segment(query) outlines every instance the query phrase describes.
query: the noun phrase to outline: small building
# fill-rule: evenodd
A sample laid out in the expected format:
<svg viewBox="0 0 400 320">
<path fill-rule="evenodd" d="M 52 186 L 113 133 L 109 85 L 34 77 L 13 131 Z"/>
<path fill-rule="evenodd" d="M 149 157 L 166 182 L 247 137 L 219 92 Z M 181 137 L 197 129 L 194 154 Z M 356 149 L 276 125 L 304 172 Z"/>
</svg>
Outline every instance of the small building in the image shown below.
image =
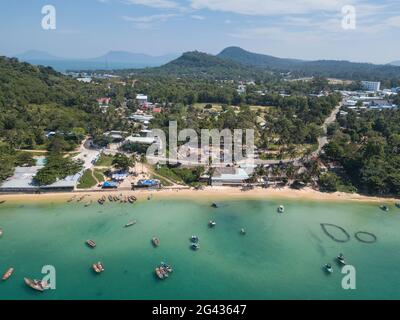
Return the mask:
<svg viewBox="0 0 400 320">
<path fill-rule="evenodd" d="M 250 177 L 247 173 L 243 168 L 230 167 L 226 167 L 224 168 L 217 168 L 214 173 L 214 174 L 211 178 L 211 185 L 214 186 L 240 186 L 247 181 Z"/>
<path fill-rule="evenodd" d="M 119 185 L 117 182 L 109 181 L 107 181 L 103 183 L 102 188 L 105 189 L 117 189 Z"/>
<path fill-rule="evenodd" d="M 0 192 L 7 193 L 23 193 L 52 192 L 59 192 L 73 191 L 77 183 L 81 176 L 81 173 L 80 173 L 61 179 L 50 185 L 44 186 L 40 186 L 35 182 L 34 178 L 37 173 L 44 166 L 34 166 L 32 167 L 16 167 L 13 176 L 4 181 L 0 188 Z"/>
<path fill-rule="evenodd" d="M 139 180 L 137 183 L 137 184 L 132 183 L 132 189 L 138 189 L 136 188 L 145 189 L 160 189 L 161 187 L 161 182 L 158 180 L 152 179 L 149 179 L 145 180 Z"/>
<path fill-rule="evenodd" d="M 136 97 L 136 101 L 139 105 L 140 106 L 146 105 L 148 102 L 148 98 L 147 96 L 142 94 L 138 94 Z"/>
<path fill-rule="evenodd" d="M 102 112 L 105 113 L 109 107 L 109 105 L 111 101 L 111 99 L 109 98 L 104 97 L 102 98 L 97 99 L 97 101 Z"/>
<path fill-rule="evenodd" d="M 129 115 L 129 120 L 131 120 L 137 122 L 145 123 L 145 124 L 150 122 L 154 117 L 151 115 L 138 114 L 134 114 L 130 116 Z"/>
</svg>

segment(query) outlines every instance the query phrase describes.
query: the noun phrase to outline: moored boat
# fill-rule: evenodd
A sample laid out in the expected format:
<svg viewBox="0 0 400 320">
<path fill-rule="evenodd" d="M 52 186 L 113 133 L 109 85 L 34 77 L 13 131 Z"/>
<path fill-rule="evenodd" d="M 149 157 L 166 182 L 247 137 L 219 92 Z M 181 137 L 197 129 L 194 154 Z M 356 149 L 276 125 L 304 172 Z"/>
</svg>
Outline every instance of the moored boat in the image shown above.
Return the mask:
<svg viewBox="0 0 400 320">
<path fill-rule="evenodd" d="M 111 195 L 109 195 L 108 198 L 111 203 L 113 200 L 113 196 Z"/>
<path fill-rule="evenodd" d="M 209 223 L 209 227 L 213 228 L 214 227 L 216 226 L 216 221 L 212 220 L 210 220 Z"/>
<path fill-rule="evenodd" d="M 198 243 L 192 243 L 191 246 L 192 249 L 196 251 L 200 249 L 200 244 Z"/>
<path fill-rule="evenodd" d="M 243 227 L 240 231 L 241 236 L 242 235 L 245 235 L 246 233 L 246 231 Z"/>
<path fill-rule="evenodd" d="M 341 253 L 340 253 L 337 258 L 337 260 L 340 264 L 345 265 L 346 265 L 345 259 L 343 254 Z"/>
<path fill-rule="evenodd" d="M 212 206 L 214 208 L 218 208 L 218 204 L 216 203 L 212 203 L 211 207 Z"/>
<path fill-rule="evenodd" d="M 158 247 L 160 245 L 160 241 L 157 237 L 153 237 L 152 240 L 152 244 L 156 247 Z"/>
<path fill-rule="evenodd" d="M 390 211 L 389 210 L 389 207 L 386 205 L 382 205 L 381 204 L 380 209 L 386 212 Z"/>
<path fill-rule="evenodd" d="M 132 226 L 136 224 L 137 222 L 138 221 L 135 220 L 131 221 L 126 224 L 125 225 L 124 227 L 126 228 Z"/>
<path fill-rule="evenodd" d="M 285 211 L 285 209 L 283 205 L 280 205 L 278 208 L 278 212 L 280 213 L 284 213 Z"/>
<path fill-rule="evenodd" d="M 96 262 L 98 263 L 94 263 L 92 266 L 93 270 L 98 274 L 102 273 L 103 271 L 104 273 L 104 267 L 102 263 L 103 262 Z"/>
<path fill-rule="evenodd" d="M 42 292 L 48 288 L 48 286 L 46 282 L 34 279 L 33 280 L 28 278 L 24 278 L 25 283 L 30 287 L 35 290 Z"/>
<path fill-rule="evenodd" d="M 399 202 L 395 204 L 397 208 L 399 208 L 400 210 L 400 202 Z"/>
<path fill-rule="evenodd" d="M 0 228 L 0 238 L 3 234 L 3 229 Z"/>
<path fill-rule="evenodd" d="M 194 243 L 198 243 L 199 241 L 199 237 L 195 235 L 194 234 L 191 238 L 191 242 Z"/>
<path fill-rule="evenodd" d="M 7 201 L 4 200 L 0 201 L 0 204 L 2 204 L 6 202 Z"/>
<path fill-rule="evenodd" d="M 96 247 L 96 243 L 92 240 L 90 240 L 90 239 L 86 241 L 86 243 L 89 247 L 94 248 Z"/>
<path fill-rule="evenodd" d="M 169 277 L 169 274 L 173 272 L 173 271 L 172 267 L 163 262 L 161 262 L 161 265 L 155 269 L 155 273 L 159 279 L 164 280 Z"/>
<path fill-rule="evenodd" d="M 331 264 L 326 264 L 325 263 L 324 268 L 327 273 L 333 273 L 333 269 Z"/>
<path fill-rule="evenodd" d="M 14 272 L 14 268 L 9 268 L 3 275 L 2 280 L 5 281 L 9 279 L 13 273 Z"/>
</svg>

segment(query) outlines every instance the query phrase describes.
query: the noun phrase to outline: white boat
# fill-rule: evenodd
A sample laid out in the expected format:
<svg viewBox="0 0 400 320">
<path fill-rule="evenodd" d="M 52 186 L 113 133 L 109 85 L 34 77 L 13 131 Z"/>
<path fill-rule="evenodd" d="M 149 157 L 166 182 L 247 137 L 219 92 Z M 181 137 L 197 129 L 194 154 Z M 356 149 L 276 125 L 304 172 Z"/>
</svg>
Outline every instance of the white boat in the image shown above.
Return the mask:
<svg viewBox="0 0 400 320">
<path fill-rule="evenodd" d="M 0 228 L 0 238 L 3 234 L 3 229 Z"/>
<path fill-rule="evenodd" d="M 192 249 L 196 251 L 200 249 L 200 245 L 197 243 L 192 243 L 191 246 Z"/>
<path fill-rule="evenodd" d="M 280 213 L 284 213 L 285 211 L 285 209 L 283 205 L 280 205 L 278 208 L 278 212 Z"/>
<path fill-rule="evenodd" d="M 216 222 L 214 220 L 210 220 L 209 222 L 209 226 L 211 227 L 215 227 L 216 226 Z"/>
</svg>

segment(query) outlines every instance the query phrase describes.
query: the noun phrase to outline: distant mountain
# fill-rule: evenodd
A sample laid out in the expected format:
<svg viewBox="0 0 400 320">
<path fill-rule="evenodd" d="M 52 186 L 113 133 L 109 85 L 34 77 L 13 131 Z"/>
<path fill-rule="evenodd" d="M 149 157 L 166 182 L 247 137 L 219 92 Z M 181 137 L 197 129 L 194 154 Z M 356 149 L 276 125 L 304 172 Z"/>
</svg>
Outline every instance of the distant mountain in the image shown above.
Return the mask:
<svg viewBox="0 0 400 320">
<path fill-rule="evenodd" d="M 283 68 L 284 69 L 290 68 L 294 66 L 300 65 L 304 62 L 303 60 L 289 59 L 278 58 L 273 56 L 254 53 L 245 50 L 239 47 L 228 47 L 218 54 L 218 57 L 231 60 L 240 63 L 253 66 L 262 68 L 275 69 Z"/>
<path fill-rule="evenodd" d="M 399 66 L 400 66 L 400 60 L 396 61 L 394 61 L 390 63 L 390 65 Z"/>
<path fill-rule="evenodd" d="M 173 75 L 183 77 L 188 76 L 202 78 L 225 79 L 252 79 L 264 77 L 270 75 L 266 72 L 264 72 L 254 67 L 246 65 L 233 61 L 225 59 L 212 55 L 196 51 L 185 53 L 180 57 L 158 68 L 151 68 L 146 70 L 142 70 L 143 73 L 157 75 Z"/>
<path fill-rule="evenodd" d="M 121 69 L 155 67 L 165 64 L 179 56 L 178 54 L 172 54 L 160 56 L 152 56 L 144 54 L 139 54 L 121 51 L 111 51 L 104 55 L 97 57 L 85 59 L 80 59 L 57 57 L 43 51 L 31 50 L 16 56 L 19 60 L 37 65 L 41 65 L 50 66 L 59 71 L 74 70 Z"/>
<path fill-rule="evenodd" d="M 223 50 L 218 57 L 239 63 L 267 70 L 282 72 L 290 72 L 298 76 L 320 76 L 356 80 L 379 80 L 385 78 L 400 76 L 400 67 L 388 65 L 376 65 L 368 63 L 356 63 L 347 61 L 331 60 L 308 61 L 292 59 L 284 59 L 262 54 L 253 53 L 237 47 L 230 47 Z"/>
</svg>

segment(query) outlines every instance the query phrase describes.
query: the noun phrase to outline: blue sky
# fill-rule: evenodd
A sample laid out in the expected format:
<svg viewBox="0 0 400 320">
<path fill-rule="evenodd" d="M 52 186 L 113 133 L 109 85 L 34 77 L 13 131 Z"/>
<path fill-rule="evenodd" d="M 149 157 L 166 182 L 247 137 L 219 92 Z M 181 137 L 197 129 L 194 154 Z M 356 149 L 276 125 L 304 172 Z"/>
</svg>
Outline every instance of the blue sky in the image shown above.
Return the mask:
<svg viewBox="0 0 400 320">
<path fill-rule="evenodd" d="M 400 59 L 400 0 L 394 0 L 227 0 L 28 0 L 0 0 L 0 54 L 11 55 L 33 49 L 46 51 L 57 56 L 72 57 L 92 57 L 101 55 L 110 50 L 120 50 L 157 55 L 195 50 L 216 54 L 227 46 L 236 45 L 252 51 L 283 57 L 289 57 L 307 59 L 341 59 L 379 63 L 385 63 Z M 41 10 L 43 6 L 49 4 L 54 5 L 57 11 L 57 30 L 42 30 L 41 25 L 42 15 Z M 343 30 L 342 25 L 342 9 L 343 5 L 352 5 L 356 10 L 357 25 L 355 30 Z"/>
</svg>

